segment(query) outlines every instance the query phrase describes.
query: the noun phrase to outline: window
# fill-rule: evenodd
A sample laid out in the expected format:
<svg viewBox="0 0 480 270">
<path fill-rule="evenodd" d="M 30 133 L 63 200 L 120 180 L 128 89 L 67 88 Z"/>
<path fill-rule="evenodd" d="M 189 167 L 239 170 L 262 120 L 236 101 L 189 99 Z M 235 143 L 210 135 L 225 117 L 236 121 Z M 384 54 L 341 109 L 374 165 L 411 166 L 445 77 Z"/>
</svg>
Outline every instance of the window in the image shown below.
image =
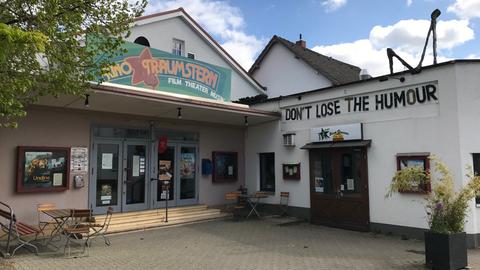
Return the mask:
<svg viewBox="0 0 480 270">
<path fill-rule="evenodd" d="M 430 171 L 429 153 L 415 153 L 413 154 L 397 154 L 397 170 L 400 170 L 406 167 L 421 167 L 426 171 Z M 413 190 L 406 190 L 400 192 L 409 193 L 427 193 L 431 191 L 431 187 L 430 183 L 423 185 L 419 185 L 417 189 Z"/>
<path fill-rule="evenodd" d="M 181 40 L 175 39 L 173 39 L 173 41 L 172 54 L 179 55 L 179 56 L 183 56 L 184 54 L 185 46 L 185 42 Z"/>
<path fill-rule="evenodd" d="M 473 170 L 475 175 L 480 175 L 480 154 L 478 153 L 474 153 L 473 155 L 472 153 L 473 159 Z M 477 207 L 480 207 L 480 197 L 476 197 L 476 203 Z"/>
<path fill-rule="evenodd" d="M 263 191 L 270 191 L 274 192 L 275 190 L 275 162 L 274 153 L 261 153 L 259 154 L 260 164 L 260 190 Z"/>
<path fill-rule="evenodd" d="M 295 146 L 295 134 L 291 133 L 287 134 L 284 134 L 283 137 L 283 142 L 284 146 Z"/>
<path fill-rule="evenodd" d="M 190 52 L 188 54 L 187 52 L 187 57 L 191 59 L 195 59 L 195 54 Z"/>
<path fill-rule="evenodd" d="M 150 46 L 149 42 L 145 37 L 141 36 L 137 38 L 136 38 L 134 42 L 134 43 L 142 45 L 147 47 L 151 47 Z"/>
</svg>

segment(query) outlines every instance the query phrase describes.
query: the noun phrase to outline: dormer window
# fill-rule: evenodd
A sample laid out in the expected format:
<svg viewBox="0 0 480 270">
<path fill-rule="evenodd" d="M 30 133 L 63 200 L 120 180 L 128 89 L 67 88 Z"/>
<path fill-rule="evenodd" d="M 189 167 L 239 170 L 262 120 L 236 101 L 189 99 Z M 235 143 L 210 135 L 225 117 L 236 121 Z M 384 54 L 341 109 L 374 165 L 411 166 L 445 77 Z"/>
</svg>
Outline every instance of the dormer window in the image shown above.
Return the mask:
<svg viewBox="0 0 480 270">
<path fill-rule="evenodd" d="M 136 38 L 134 42 L 134 43 L 142 45 L 147 47 L 151 47 L 150 46 L 149 42 L 145 37 L 141 36 L 137 38 Z"/>
<path fill-rule="evenodd" d="M 173 41 L 172 54 L 182 56 L 186 55 L 185 54 L 185 42 L 182 40 L 177 39 L 173 39 Z"/>
</svg>

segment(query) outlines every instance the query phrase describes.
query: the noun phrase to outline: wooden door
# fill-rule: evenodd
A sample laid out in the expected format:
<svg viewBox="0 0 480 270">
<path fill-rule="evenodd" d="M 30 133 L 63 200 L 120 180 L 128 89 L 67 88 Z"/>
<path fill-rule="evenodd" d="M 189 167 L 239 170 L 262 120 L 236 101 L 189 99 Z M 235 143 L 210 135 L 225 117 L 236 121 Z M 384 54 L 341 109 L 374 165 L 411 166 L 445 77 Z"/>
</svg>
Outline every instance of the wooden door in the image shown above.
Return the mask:
<svg viewBox="0 0 480 270">
<path fill-rule="evenodd" d="M 310 150 L 311 214 L 312 223 L 365 231 L 369 229 L 368 183 L 367 165 L 366 154 L 366 148 L 361 147 L 355 148 L 349 147 L 347 148 L 315 149 Z"/>
</svg>

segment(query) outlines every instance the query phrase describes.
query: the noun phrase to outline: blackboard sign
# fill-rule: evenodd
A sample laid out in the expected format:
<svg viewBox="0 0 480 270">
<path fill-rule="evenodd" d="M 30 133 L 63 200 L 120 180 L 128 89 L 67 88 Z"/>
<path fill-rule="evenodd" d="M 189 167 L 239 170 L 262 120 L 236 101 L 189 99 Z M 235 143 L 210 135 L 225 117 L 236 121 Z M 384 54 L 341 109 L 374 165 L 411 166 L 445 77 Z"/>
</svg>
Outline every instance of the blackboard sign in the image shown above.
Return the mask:
<svg viewBox="0 0 480 270">
<path fill-rule="evenodd" d="M 70 148 L 56 147 L 19 146 L 17 153 L 18 157 L 17 162 L 17 192 L 42 192 L 63 191 L 69 188 L 70 157 Z"/>
</svg>

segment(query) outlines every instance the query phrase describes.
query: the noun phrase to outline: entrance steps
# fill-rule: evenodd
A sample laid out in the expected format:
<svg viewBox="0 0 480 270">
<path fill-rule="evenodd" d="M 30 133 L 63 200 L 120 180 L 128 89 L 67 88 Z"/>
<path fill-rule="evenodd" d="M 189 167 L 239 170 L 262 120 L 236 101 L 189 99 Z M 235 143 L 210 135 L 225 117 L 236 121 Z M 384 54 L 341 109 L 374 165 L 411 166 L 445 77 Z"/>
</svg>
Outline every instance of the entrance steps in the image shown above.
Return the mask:
<svg viewBox="0 0 480 270">
<path fill-rule="evenodd" d="M 165 227 L 198 222 L 229 217 L 231 216 L 231 214 L 225 213 L 219 209 L 209 208 L 205 205 L 193 205 L 195 206 L 173 207 L 168 209 L 168 222 L 165 222 L 165 209 L 163 208 L 149 210 L 120 213 L 113 213 L 108 233 L 117 233 L 130 231 L 141 230 L 159 227 Z M 98 215 L 94 217 L 101 225 L 106 215 Z"/>
</svg>

